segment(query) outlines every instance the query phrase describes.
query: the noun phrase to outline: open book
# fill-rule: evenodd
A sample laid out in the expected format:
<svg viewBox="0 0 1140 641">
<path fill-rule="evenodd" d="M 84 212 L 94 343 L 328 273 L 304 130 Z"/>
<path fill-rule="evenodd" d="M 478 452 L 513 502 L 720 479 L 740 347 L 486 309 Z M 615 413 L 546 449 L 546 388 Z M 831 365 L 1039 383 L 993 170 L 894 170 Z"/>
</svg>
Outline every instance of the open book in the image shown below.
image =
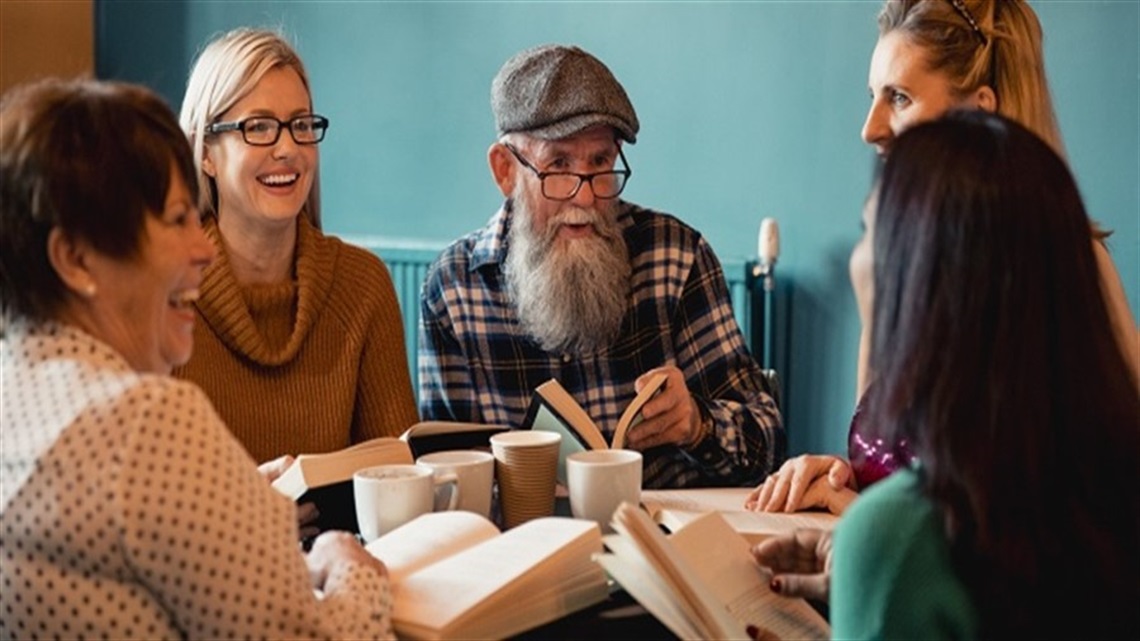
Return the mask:
<svg viewBox="0 0 1140 641">
<path fill-rule="evenodd" d="M 357 470 L 376 465 L 397 463 L 402 464 L 413 463 L 413 457 L 407 443 L 396 438 L 380 437 L 329 453 L 298 455 L 291 466 L 272 483 L 273 487 L 298 503 L 314 502 L 320 514 L 315 525 L 322 531 L 334 529 L 358 532 L 353 492 L 352 477 Z"/>
<path fill-rule="evenodd" d="M 667 377 L 663 372 L 652 377 L 626 408 L 614 428 L 612 442 L 608 442 L 604 434 L 575 399 L 555 378 L 538 386 L 535 390 L 521 428 L 555 432 L 562 435 L 557 475 L 560 482 L 565 485 L 567 480 L 565 466 L 566 457 L 573 453 L 590 449 L 625 448 L 625 436 L 629 429 L 642 421 L 641 410 L 645 403 L 659 392 Z"/>
<path fill-rule="evenodd" d="M 400 639 L 507 638 L 605 600 L 608 591 L 605 573 L 592 557 L 602 552 L 601 534 L 596 522 L 558 517 L 535 519 L 502 533 L 486 518 L 464 510 L 424 514 L 368 544 L 367 550 L 387 565 L 393 590 L 393 624 Z"/>
<path fill-rule="evenodd" d="M 414 458 L 437 451 L 471 449 L 481 449 L 490 451 L 490 437 L 497 433 L 509 430 L 508 426 L 464 422 L 424 421 L 412 425 L 399 438 L 408 443 Z"/>
<path fill-rule="evenodd" d="M 711 511 L 719 512 L 732 528 L 752 545 L 772 536 L 791 533 L 798 529 L 812 529 L 833 530 L 838 522 L 838 517 L 827 512 L 810 511 L 787 513 L 754 512 L 744 509 L 744 503 L 752 488 L 703 488 L 699 489 L 664 490 L 643 490 L 640 499 L 642 506 L 656 522 L 672 532 L 676 532 L 688 523 Z"/>
<path fill-rule="evenodd" d="M 612 552 L 597 556 L 598 561 L 624 589 L 681 639 L 745 639 L 747 625 L 754 625 L 781 639 L 828 639 L 830 626 L 805 600 L 782 597 L 769 589 L 770 575 L 753 559 L 747 542 L 737 534 L 719 513 L 707 512 L 668 537 L 646 513 L 634 505 L 625 503 L 615 512 L 613 524 L 617 534 L 605 537 L 605 544 Z"/>
</svg>

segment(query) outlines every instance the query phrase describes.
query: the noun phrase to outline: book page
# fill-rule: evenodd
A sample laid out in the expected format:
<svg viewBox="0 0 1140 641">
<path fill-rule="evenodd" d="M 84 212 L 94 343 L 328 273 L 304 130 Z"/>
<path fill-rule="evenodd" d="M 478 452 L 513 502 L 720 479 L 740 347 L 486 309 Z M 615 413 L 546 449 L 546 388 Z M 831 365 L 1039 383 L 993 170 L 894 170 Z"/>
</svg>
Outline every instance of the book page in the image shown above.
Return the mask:
<svg viewBox="0 0 1140 641">
<path fill-rule="evenodd" d="M 782 597 L 769 589 L 770 575 L 753 559 L 748 543 L 734 532 L 726 520 L 716 513 L 708 513 L 691 522 L 669 537 L 669 542 L 708 587 L 719 602 L 726 604 L 733 617 L 743 625 L 754 625 L 770 631 L 782 639 L 827 639 L 831 632 L 826 621 L 805 600 Z"/>
<path fill-rule="evenodd" d="M 724 511 L 743 511 L 745 501 L 752 489 L 747 487 L 726 487 L 724 488 L 707 488 L 683 490 L 646 490 L 642 492 L 641 501 L 651 513 L 658 509 L 675 509 L 694 512 Z"/>
<path fill-rule="evenodd" d="M 489 424 L 468 422 L 440 421 L 422 421 L 410 426 L 399 438 L 405 441 L 411 438 L 444 434 L 462 433 L 463 432 L 504 431 L 510 428 L 505 426 Z"/>
<path fill-rule="evenodd" d="M 523 426 L 535 430 L 554 432 L 561 435 L 558 457 L 558 464 L 556 475 L 559 482 L 565 488 L 568 484 L 566 468 L 566 460 L 569 455 L 591 449 L 606 449 L 607 447 L 599 432 L 596 437 L 601 441 L 592 445 L 588 443 L 560 417 L 550 405 L 542 401 L 540 396 L 536 394 L 532 401 L 532 406 L 528 411 L 528 422 Z"/>
<path fill-rule="evenodd" d="M 678 600 L 663 583 L 656 579 L 657 573 L 644 555 L 628 537 L 621 535 L 609 535 L 604 538 L 605 545 L 612 553 L 599 555 L 596 560 L 612 577 L 619 584 L 659 621 L 681 639 L 700 639 L 702 635 L 691 622 L 697 620 L 695 612 L 682 601 Z"/>
<path fill-rule="evenodd" d="M 628 430 L 642 421 L 641 410 L 645 403 L 657 394 L 667 379 L 667 375 L 663 371 L 652 377 L 627 407 L 620 418 L 615 430 L 612 446 L 615 450 L 624 448 L 625 436 Z"/>
<path fill-rule="evenodd" d="M 623 556 L 634 554 L 641 559 L 631 565 L 650 568 L 646 576 L 621 584 L 630 594 L 639 600 L 655 583 L 668 594 L 677 610 L 684 613 L 688 623 L 696 630 L 699 638 L 746 638 L 744 625 L 735 619 L 727 609 L 725 601 L 707 585 L 707 581 L 662 533 L 657 525 L 640 508 L 624 502 L 614 514 L 613 528 L 633 545 L 611 548 L 616 555 Z M 710 540 L 706 543 L 715 548 L 721 542 Z M 728 529 L 730 541 L 739 538 Z M 709 513 L 708 518 L 720 519 L 715 513 Z"/>
<path fill-rule="evenodd" d="M 508 613 L 515 619 L 536 625 L 546 621 L 532 622 L 526 618 L 532 614 L 511 606 L 512 602 L 549 588 L 558 597 L 558 587 L 568 578 L 578 581 L 583 571 L 593 575 L 589 591 L 596 600 L 604 599 L 606 592 L 605 577 L 600 568 L 589 559 L 602 550 L 600 530 L 595 522 L 557 517 L 546 517 L 533 520 L 426 567 L 408 576 L 396 587 L 393 616 L 397 631 L 403 636 L 408 629 L 420 636 L 426 630 L 463 632 L 462 628 L 453 628 L 460 619 L 474 620 L 484 611 L 494 611 L 496 616 Z M 585 568 L 576 573 L 573 568 Z"/>
<path fill-rule="evenodd" d="M 384 562 L 388 570 L 391 583 L 395 588 L 407 577 L 420 569 L 479 543 L 499 535 L 499 530 L 491 521 L 475 513 L 464 511 L 445 511 L 424 514 L 369 543 L 366 547 L 369 553 Z"/>
<path fill-rule="evenodd" d="M 565 390 L 557 380 L 552 379 L 536 388 L 535 395 L 544 401 L 551 411 L 552 415 L 576 433 L 576 438 L 592 449 L 607 449 L 609 444 L 602 433 L 570 393 Z"/>
<path fill-rule="evenodd" d="M 477 449 L 490 451 L 490 438 L 495 434 L 510 430 L 509 426 L 479 423 L 434 421 L 424 421 L 411 425 L 399 438 L 408 444 L 415 458 L 427 454 L 441 451 L 465 449 Z"/>
<path fill-rule="evenodd" d="M 792 533 L 798 529 L 814 529 L 833 530 L 838 522 L 838 517 L 827 512 L 805 512 L 783 513 L 756 512 L 744 509 L 743 504 L 751 488 L 711 488 L 690 490 L 647 490 L 642 492 L 641 502 L 643 506 L 656 521 L 674 533 L 706 512 L 719 511 L 731 527 L 752 545 L 770 537 Z"/>
<path fill-rule="evenodd" d="M 408 444 L 396 438 L 379 437 L 333 452 L 317 454 L 302 454 L 297 456 L 294 461 L 272 484 L 274 488 L 294 500 L 298 499 L 309 489 L 349 480 L 357 470 L 374 465 L 387 464 L 410 464 L 414 462 Z"/>
</svg>

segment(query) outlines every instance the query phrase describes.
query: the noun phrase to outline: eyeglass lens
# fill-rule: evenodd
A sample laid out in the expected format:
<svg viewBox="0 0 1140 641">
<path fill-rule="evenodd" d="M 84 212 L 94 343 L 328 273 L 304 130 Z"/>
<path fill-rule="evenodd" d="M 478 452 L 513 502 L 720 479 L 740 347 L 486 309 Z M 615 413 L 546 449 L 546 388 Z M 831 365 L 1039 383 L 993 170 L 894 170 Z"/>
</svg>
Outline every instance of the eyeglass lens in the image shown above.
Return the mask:
<svg viewBox="0 0 1140 641">
<path fill-rule="evenodd" d="M 543 192 L 546 197 L 554 199 L 569 199 L 574 197 L 581 187 L 583 182 L 589 182 L 594 196 L 603 199 L 616 197 L 623 190 L 626 176 L 624 172 L 606 172 L 590 175 L 582 175 L 571 173 L 550 173 L 545 175 L 543 179 Z"/>
<path fill-rule="evenodd" d="M 319 116 L 310 115 L 298 117 L 283 123 L 272 117 L 256 117 L 245 120 L 243 124 L 242 132 L 246 142 L 255 145 L 270 145 L 276 143 L 280 135 L 280 130 L 283 125 L 288 128 L 295 142 L 299 144 L 314 144 L 320 142 L 323 138 L 328 125 L 327 120 Z"/>
</svg>

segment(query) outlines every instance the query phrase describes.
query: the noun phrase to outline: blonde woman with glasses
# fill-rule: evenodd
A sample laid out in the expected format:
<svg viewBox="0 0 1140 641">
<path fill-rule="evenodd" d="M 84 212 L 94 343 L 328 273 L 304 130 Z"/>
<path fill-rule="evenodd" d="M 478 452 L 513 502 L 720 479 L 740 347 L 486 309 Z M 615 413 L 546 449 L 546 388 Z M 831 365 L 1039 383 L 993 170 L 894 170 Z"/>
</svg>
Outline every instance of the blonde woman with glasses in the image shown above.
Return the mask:
<svg viewBox="0 0 1140 641">
<path fill-rule="evenodd" d="M 296 51 L 279 33 L 242 27 L 216 38 L 203 49 L 191 72 L 181 111 L 181 124 L 189 138 L 197 167 L 206 232 L 217 248 L 217 259 L 205 272 L 201 298 L 194 304 L 201 321 L 195 325 L 195 356 L 174 374 L 201 385 L 237 438 L 272 477 L 292 454 L 332 451 L 374 437 L 398 435 L 418 419 L 408 371 L 402 323 L 394 287 L 386 267 L 374 254 L 323 234 L 319 228 L 318 189 L 319 144 L 329 130 L 331 120 L 315 111 L 308 76 Z"/>
</svg>

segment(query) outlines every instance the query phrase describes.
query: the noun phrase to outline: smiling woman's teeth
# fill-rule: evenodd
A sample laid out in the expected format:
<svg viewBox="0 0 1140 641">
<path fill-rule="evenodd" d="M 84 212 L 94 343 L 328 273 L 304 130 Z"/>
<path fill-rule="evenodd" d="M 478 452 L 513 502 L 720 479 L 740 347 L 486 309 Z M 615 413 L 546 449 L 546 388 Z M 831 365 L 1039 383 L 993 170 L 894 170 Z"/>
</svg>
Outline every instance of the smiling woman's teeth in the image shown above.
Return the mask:
<svg viewBox="0 0 1140 641">
<path fill-rule="evenodd" d="M 290 184 L 294 182 L 299 178 L 299 174 L 294 173 L 292 174 L 281 174 L 266 176 L 259 178 L 260 182 L 267 185 L 276 186 Z"/>
<path fill-rule="evenodd" d="M 200 293 L 198 289 L 189 289 L 176 292 L 169 298 L 169 301 L 172 306 L 178 308 L 188 307 L 198 300 Z"/>
</svg>

